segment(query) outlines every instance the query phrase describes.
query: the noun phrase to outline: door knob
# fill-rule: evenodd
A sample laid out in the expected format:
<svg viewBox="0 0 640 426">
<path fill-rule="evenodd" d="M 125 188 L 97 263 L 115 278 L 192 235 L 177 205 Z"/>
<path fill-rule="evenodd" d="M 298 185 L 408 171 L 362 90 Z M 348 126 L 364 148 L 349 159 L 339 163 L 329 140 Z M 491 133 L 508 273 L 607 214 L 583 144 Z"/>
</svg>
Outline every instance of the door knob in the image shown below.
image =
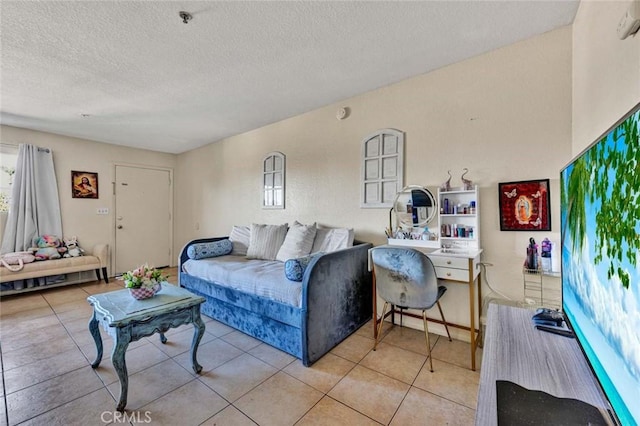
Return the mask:
<svg viewBox="0 0 640 426">
<path fill-rule="evenodd" d="M 121 229 L 124 227 L 122 225 L 118 225 L 117 228 L 117 229 Z"/>
</svg>

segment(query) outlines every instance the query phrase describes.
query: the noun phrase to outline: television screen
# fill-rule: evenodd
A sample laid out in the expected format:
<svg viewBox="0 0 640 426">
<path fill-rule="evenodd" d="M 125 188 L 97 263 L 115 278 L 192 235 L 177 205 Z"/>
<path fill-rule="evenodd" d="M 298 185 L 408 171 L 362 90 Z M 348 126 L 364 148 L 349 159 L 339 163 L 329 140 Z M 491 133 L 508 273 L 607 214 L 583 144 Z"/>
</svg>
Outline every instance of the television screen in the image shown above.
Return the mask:
<svg viewBox="0 0 640 426">
<path fill-rule="evenodd" d="M 632 425 L 640 423 L 640 144 L 639 140 L 640 108 L 639 104 L 561 171 L 562 294 L 563 310 L 590 364 L 621 425 Z"/>
</svg>

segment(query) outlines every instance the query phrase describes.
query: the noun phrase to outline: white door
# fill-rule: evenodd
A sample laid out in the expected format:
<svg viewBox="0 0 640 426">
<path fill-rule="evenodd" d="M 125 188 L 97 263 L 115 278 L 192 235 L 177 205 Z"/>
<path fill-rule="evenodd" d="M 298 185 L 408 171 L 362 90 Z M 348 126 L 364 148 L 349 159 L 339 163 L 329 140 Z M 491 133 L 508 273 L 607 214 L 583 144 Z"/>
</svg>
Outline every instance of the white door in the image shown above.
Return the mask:
<svg viewBox="0 0 640 426">
<path fill-rule="evenodd" d="M 129 271 L 142 264 L 147 263 L 151 266 L 160 267 L 171 265 L 172 225 L 172 218 L 171 175 L 169 170 L 156 169 L 116 165 L 115 178 L 115 268 L 116 274 Z"/>
</svg>

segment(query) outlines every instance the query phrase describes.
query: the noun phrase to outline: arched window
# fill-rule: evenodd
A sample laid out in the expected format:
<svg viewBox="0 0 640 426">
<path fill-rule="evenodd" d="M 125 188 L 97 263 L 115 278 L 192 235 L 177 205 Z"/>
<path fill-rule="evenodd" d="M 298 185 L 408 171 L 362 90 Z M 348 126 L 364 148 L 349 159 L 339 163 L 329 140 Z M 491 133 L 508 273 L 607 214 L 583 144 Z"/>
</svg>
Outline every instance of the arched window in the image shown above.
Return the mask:
<svg viewBox="0 0 640 426">
<path fill-rule="evenodd" d="M 263 208 L 276 209 L 284 209 L 285 205 L 285 155 L 280 152 L 271 152 L 263 159 Z"/>
<path fill-rule="evenodd" d="M 361 191 L 361 207 L 372 208 L 392 207 L 395 196 L 404 187 L 403 174 L 404 132 L 392 129 L 382 129 L 364 138 L 362 142 Z"/>
</svg>

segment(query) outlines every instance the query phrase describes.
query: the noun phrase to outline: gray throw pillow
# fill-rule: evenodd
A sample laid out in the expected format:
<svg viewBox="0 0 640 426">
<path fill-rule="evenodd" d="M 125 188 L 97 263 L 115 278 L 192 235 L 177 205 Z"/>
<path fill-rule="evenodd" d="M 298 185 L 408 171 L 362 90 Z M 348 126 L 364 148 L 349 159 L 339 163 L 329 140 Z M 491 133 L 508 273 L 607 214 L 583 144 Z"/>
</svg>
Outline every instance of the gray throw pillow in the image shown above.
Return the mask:
<svg viewBox="0 0 640 426">
<path fill-rule="evenodd" d="M 287 224 L 279 225 L 252 224 L 251 227 L 249 246 L 247 252 L 247 258 L 267 260 L 275 260 L 279 250 L 286 236 L 287 230 Z"/>
</svg>

